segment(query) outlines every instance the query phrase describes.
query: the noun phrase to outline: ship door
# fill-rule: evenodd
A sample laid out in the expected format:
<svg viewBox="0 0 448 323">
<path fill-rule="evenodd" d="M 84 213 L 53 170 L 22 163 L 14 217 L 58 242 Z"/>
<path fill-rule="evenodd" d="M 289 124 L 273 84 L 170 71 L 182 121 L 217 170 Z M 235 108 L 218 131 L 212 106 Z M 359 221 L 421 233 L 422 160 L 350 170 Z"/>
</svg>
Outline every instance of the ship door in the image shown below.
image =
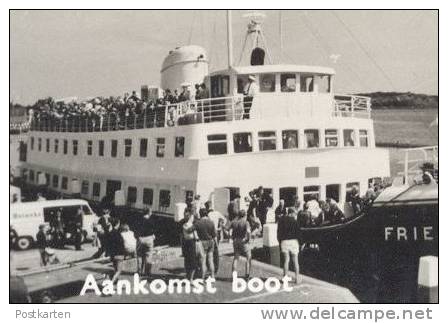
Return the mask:
<svg viewBox="0 0 448 323">
<path fill-rule="evenodd" d="M 111 180 L 107 180 L 106 185 L 106 196 L 111 196 L 112 198 L 115 196 L 115 192 L 121 190 L 121 181 Z"/>
<path fill-rule="evenodd" d="M 227 208 L 230 201 L 231 194 L 231 190 L 229 188 L 223 187 L 221 188 L 217 188 L 213 190 L 212 206 L 214 210 L 219 212 L 224 215 L 227 214 Z"/>
</svg>

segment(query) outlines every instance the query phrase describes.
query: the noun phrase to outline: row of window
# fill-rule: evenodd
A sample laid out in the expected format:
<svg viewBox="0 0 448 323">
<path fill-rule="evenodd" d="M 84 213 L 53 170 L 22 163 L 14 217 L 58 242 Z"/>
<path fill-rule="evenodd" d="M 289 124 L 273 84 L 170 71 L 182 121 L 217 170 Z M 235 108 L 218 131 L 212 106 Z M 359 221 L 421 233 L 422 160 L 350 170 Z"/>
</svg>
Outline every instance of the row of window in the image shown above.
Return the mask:
<svg viewBox="0 0 448 323">
<path fill-rule="evenodd" d="M 306 148 L 329 147 L 352 147 L 357 144 L 361 147 L 369 147 L 369 140 L 368 131 L 364 129 L 357 131 L 354 129 L 342 129 L 342 141 L 340 146 L 340 132 L 336 129 L 324 129 L 323 146 L 320 141 L 320 133 L 319 129 L 306 129 L 304 132 L 304 141 L 303 146 Z M 208 142 L 208 151 L 209 155 L 228 154 L 227 134 L 213 134 L 207 136 Z M 235 153 L 253 152 L 253 141 L 251 132 L 241 132 L 233 134 L 233 147 Z M 275 131 L 260 131 L 258 134 L 258 151 L 277 150 L 277 135 Z M 282 149 L 295 149 L 299 148 L 299 130 L 282 130 L 281 140 Z"/>
<path fill-rule="evenodd" d="M 184 157 L 185 143 L 185 137 L 175 137 L 175 142 L 174 157 Z M 155 151 L 156 157 L 163 158 L 165 155 L 166 138 L 156 138 L 155 145 Z M 139 157 L 147 157 L 149 145 L 149 141 L 146 137 L 139 139 Z M 124 151 L 124 157 L 131 157 L 133 149 L 133 139 L 123 139 Z M 110 156 L 114 158 L 118 156 L 119 143 L 118 140 L 110 140 Z M 105 140 L 98 140 L 98 144 L 97 148 L 98 156 L 103 157 L 105 154 Z M 93 155 L 93 140 L 87 140 L 86 145 L 86 153 L 89 157 Z M 72 140 L 72 153 L 74 156 L 78 155 L 79 140 Z M 69 150 L 68 145 L 68 140 L 61 140 L 62 144 L 62 151 L 64 155 L 67 155 Z M 60 139 L 54 139 L 53 148 L 54 153 L 59 153 L 59 147 Z M 42 138 L 37 138 L 37 150 L 42 152 Z M 31 136 L 30 143 L 30 149 L 34 151 L 35 142 L 35 138 Z M 46 138 L 46 152 L 50 153 L 50 139 Z"/>
<path fill-rule="evenodd" d="M 43 176 L 41 172 L 30 169 L 28 175 L 28 180 L 33 183 L 36 183 L 40 185 L 44 184 L 55 189 L 68 190 L 73 191 L 73 187 L 69 188 L 69 177 L 65 176 L 60 176 L 56 174 L 52 175 L 45 172 L 43 181 L 39 179 Z M 99 199 L 101 192 L 101 182 L 93 182 L 91 186 L 89 180 L 84 180 L 81 182 L 80 191 L 81 195 L 86 196 L 90 196 L 94 199 Z M 171 204 L 171 191 L 162 189 L 159 192 L 159 209 L 169 208 Z M 142 204 L 152 207 L 154 199 L 154 192 L 153 188 L 142 188 Z M 138 198 L 138 191 L 136 186 L 128 186 L 127 191 L 126 200 L 129 206 L 136 203 Z M 187 191 L 187 196 L 192 195 L 192 191 Z M 72 179 L 72 182 L 77 182 L 77 179 Z"/>
<path fill-rule="evenodd" d="M 255 75 L 261 93 L 284 92 L 294 92 L 298 91 L 303 92 L 308 92 L 331 93 L 331 75 L 315 75 L 307 74 L 285 73 L 264 73 Z M 230 75 L 213 75 L 210 80 L 212 97 L 222 97 L 230 95 Z M 237 76 L 237 92 L 242 94 L 248 83 L 249 74 L 241 74 Z"/>
</svg>

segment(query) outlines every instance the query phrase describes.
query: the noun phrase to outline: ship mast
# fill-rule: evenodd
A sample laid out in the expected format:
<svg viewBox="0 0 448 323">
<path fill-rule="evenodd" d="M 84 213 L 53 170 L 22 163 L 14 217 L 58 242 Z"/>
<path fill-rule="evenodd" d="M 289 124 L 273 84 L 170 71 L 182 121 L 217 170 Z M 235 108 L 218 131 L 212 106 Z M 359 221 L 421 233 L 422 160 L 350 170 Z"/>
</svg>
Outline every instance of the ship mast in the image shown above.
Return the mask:
<svg viewBox="0 0 448 323">
<path fill-rule="evenodd" d="M 228 57 L 228 68 L 231 69 L 233 65 L 233 53 L 232 34 L 232 14 L 231 10 L 227 10 L 227 37 Z"/>
</svg>

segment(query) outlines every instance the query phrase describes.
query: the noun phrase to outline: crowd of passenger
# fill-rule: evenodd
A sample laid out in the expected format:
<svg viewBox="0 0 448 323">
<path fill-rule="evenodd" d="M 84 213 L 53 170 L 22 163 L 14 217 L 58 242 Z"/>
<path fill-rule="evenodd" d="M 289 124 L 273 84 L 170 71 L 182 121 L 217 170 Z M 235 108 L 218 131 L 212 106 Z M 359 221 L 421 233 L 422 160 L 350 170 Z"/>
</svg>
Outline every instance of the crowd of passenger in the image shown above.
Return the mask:
<svg viewBox="0 0 448 323">
<path fill-rule="evenodd" d="M 71 128 L 78 130 L 103 130 L 107 127 L 117 130 L 121 128 L 144 127 L 162 127 L 166 123 L 171 127 L 177 120 L 175 108 L 178 103 L 192 102 L 209 98 L 209 91 L 204 83 L 198 84 L 192 90 L 190 84 L 184 83 L 181 91 L 165 89 L 160 97 L 156 98 L 140 98 L 135 90 L 131 94 L 126 93 L 121 97 L 98 97 L 81 101 L 71 100 L 63 100 L 57 101 L 52 98 L 38 100 L 28 111 L 30 124 L 57 130 Z M 184 104 L 182 112 L 183 115 L 197 111 L 189 111 L 193 109 L 197 109 L 197 105 Z M 167 114 L 167 120 L 164 119 Z"/>
<path fill-rule="evenodd" d="M 300 283 L 298 259 L 301 228 L 337 224 L 347 221 L 346 215 L 334 199 L 318 200 L 317 194 L 303 202 L 295 195 L 292 205 L 287 208 L 282 198 L 274 209 L 274 201 L 271 191 L 260 187 L 250 191 L 247 197 L 241 202 L 241 195 L 235 194 L 227 206 L 227 215 L 215 210 L 211 201 L 202 202 L 200 194 L 187 200 L 183 218 L 178 224 L 178 232 L 180 239 L 186 278 L 191 282 L 197 278 L 203 279 L 207 277 L 214 279 L 219 270 L 220 262 L 218 246 L 223 240 L 232 243 L 234 252 L 232 271 L 238 273 L 238 262 L 242 256 L 246 259 L 245 278 L 250 279 L 252 252 L 252 240 L 263 235 L 263 226 L 274 217 L 277 224 L 277 236 L 284 261 L 284 276 L 289 274 L 289 264 L 291 260 L 295 271 L 295 282 Z M 126 219 L 116 214 L 112 215 L 108 207 L 104 207 L 94 227 L 95 237 L 94 244 L 99 248 L 92 256 L 93 260 L 103 256 L 110 257 L 114 270 L 110 277 L 112 282 L 116 283 L 123 271 L 125 259 L 133 258 L 137 259 L 135 272 L 144 277 L 151 277 L 153 264 L 157 262 L 155 242 L 158 234 L 156 221 L 151 209 L 146 209 L 133 225 L 134 232 Z M 77 250 L 81 250 L 82 237 L 81 222 L 83 208 L 79 208 L 77 216 L 68 223 L 63 221 L 63 214 L 59 211 L 53 216 L 48 227 L 44 224 L 40 225 L 36 239 L 41 258 L 41 266 L 49 264 L 54 253 L 49 251 L 49 247 L 56 248 L 63 248 L 67 242 L 67 235 L 71 236 Z M 365 195 L 361 197 L 357 186 L 353 186 L 349 193 L 349 202 L 353 210 L 353 216 L 360 216 L 385 187 L 380 183 L 370 185 Z M 14 244 L 14 235 L 10 227 L 10 245 Z"/>
</svg>

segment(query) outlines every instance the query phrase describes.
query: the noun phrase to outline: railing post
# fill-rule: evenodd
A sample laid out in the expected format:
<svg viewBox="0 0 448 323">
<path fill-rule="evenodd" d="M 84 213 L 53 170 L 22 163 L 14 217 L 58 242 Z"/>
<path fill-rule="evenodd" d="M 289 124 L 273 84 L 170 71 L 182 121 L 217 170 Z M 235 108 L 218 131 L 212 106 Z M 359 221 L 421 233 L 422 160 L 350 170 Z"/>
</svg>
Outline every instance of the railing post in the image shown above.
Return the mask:
<svg viewBox="0 0 448 323">
<path fill-rule="evenodd" d="M 165 111 L 164 109 L 165 114 L 164 125 L 164 127 L 167 127 L 168 125 L 168 117 L 167 119 L 168 115 L 168 108 L 165 104 Z"/>
<path fill-rule="evenodd" d="M 354 117 L 354 110 L 355 100 L 354 96 L 351 96 L 351 116 Z"/>
<path fill-rule="evenodd" d="M 143 128 L 146 129 L 147 127 L 147 107 L 145 107 L 144 114 L 143 124 Z"/>
</svg>

